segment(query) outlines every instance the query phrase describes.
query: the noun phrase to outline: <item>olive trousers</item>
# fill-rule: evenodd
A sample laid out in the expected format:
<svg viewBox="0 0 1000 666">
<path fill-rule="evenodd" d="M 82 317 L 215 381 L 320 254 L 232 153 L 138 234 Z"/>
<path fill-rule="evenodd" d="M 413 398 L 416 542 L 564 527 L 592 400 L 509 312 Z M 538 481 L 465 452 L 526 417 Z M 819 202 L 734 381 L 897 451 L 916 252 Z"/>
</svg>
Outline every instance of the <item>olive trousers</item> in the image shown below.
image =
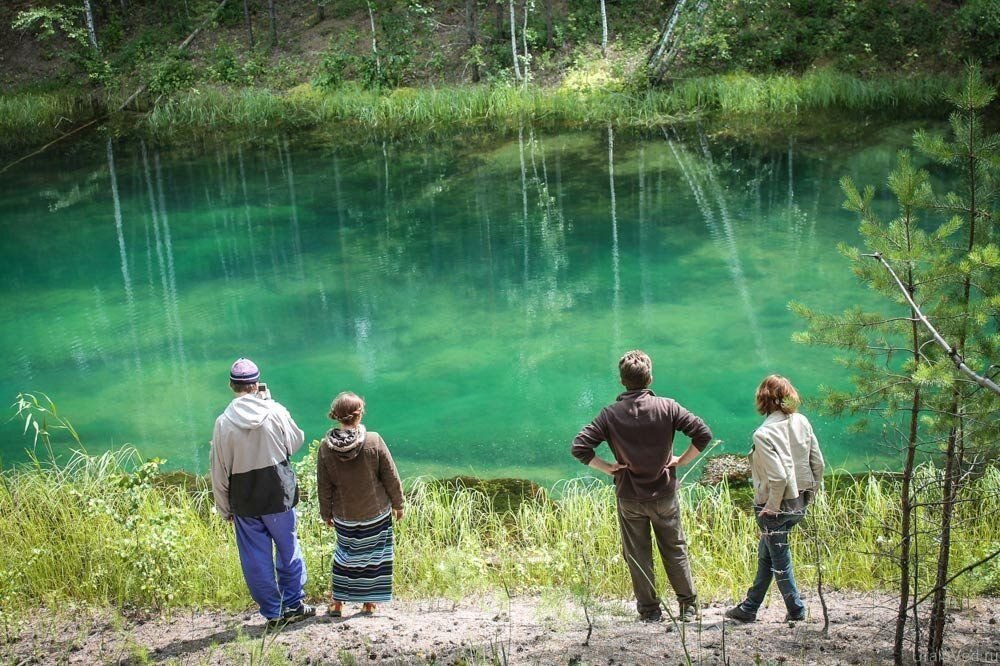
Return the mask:
<svg viewBox="0 0 1000 666">
<path fill-rule="evenodd" d="M 661 601 L 656 590 L 653 568 L 651 532 L 655 539 L 668 579 L 682 608 L 695 605 L 697 599 L 688 559 L 685 537 L 681 523 L 679 506 L 675 495 L 657 500 L 643 502 L 618 498 L 618 516 L 623 548 L 623 554 L 629 570 L 636 599 L 636 609 L 641 616 L 659 611 Z"/>
</svg>

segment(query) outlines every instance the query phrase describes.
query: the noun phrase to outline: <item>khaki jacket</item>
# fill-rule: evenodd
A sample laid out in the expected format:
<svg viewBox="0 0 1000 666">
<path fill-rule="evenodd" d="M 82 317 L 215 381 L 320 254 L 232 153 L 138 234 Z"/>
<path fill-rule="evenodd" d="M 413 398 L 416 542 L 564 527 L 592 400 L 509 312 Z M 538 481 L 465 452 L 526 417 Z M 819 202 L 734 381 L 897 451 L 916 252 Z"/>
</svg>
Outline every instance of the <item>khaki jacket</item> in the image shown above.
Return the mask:
<svg viewBox="0 0 1000 666">
<path fill-rule="evenodd" d="M 774 513 L 780 513 L 783 507 L 782 502 L 787 506 L 806 492 L 815 493 L 823 482 L 824 462 L 817 439 L 807 418 L 799 413 L 786 414 L 778 410 L 770 414 L 754 433 L 750 459 L 754 491 L 754 504 Z"/>
</svg>

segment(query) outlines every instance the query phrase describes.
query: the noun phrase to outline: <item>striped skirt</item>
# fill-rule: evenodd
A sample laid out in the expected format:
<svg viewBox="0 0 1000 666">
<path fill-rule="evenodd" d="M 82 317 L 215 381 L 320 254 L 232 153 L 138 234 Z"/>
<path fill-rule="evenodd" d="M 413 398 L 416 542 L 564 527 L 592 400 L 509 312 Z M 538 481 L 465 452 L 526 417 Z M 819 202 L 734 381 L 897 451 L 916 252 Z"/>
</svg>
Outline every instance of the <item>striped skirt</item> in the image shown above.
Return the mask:
<svg viewBox="0 0 1000 666">
<path fill-rule="evenodd" d="M 394 550 L 394 541 L 392 520 L 389 511 L 373 519 L 365 521 L 350 521 L 334 519 L 337 541 L 332 564 L 332 595 L 335 600 L 349 602 L 387 602 L 392 600 L 392 581 Z"/>
</svg>

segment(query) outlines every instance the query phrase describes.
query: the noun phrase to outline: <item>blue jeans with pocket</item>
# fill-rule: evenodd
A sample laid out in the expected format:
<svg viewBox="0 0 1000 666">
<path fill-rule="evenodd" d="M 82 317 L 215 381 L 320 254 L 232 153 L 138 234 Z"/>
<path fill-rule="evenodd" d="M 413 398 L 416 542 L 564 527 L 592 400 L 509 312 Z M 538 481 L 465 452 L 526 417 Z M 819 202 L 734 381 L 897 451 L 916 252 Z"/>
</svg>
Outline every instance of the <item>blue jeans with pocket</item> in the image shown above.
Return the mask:
<svg viewBox="0 0 1000 666">
<path fill-rule="evenodd" d="M 776 516 L 759 517 L 759 513 L 762 508 L 758 505 L 755 509 L 757 523 L 762 531 L 758 545 L 758 560 L 756 576 L 747 593 L 746 599 L 740 604 L 741 609 L 749 613 L 756 613 L 763 602 L 773 577 L 782 596 L 788 614 L 795 619 L 805 614 L 805 606 L 800 597 L 794 577 L 789 542 L 789 535 L 794 526 L 801 522 L 805 516 L 805 509 L 792 513 L 782 513 Z"/>
</svg>

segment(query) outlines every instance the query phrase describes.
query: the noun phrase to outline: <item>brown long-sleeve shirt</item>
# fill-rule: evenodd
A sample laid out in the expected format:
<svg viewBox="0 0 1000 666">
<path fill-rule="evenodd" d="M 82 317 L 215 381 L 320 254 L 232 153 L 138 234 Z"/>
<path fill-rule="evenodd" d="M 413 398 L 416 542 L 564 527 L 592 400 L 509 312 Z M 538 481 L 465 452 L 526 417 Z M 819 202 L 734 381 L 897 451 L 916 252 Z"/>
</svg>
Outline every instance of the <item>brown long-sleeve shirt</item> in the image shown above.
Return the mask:
<svg viewBox="0 0 1000 666">
<path fill-rule="evenodd" d="M 355 456 L 349 460 L 341 459 L 325 441 L 319 448 L 317 470 L 317 491 L 319 498 L 321 518 L 325 521 L 333 517 L 354 521 L 366 520 L 376 517 L 390 508 L 402 509 L 404 500 L 400 479 L 391 455 L 384 441 L 378 433 L 369 431 L 362 446 Z"/>
<path fill-rule="evenodd" d="M 571 449 L 572 455 L 585 464 L 589 464 L 595 455 L 594 449 L 602 442 L 606 441 L 618 462 L 629 466 L 614 475 L 617 496 L 621 499 L 644 501 L 656 500 L 673 495 L 677 486 L 675 469 L 666 467 L 673 455 L 673 443 L 675 432 L 681 432 L 690 438 L 694 446 L 700 451 L 712 440 L 713 435 L 704 421 L 690 412 L 673 400 L 656 396 L 649 388 L 623 392 L 615 402 L 602 409 L 593 422 L 584 427 L 574 440 Z"/>
</svg>

